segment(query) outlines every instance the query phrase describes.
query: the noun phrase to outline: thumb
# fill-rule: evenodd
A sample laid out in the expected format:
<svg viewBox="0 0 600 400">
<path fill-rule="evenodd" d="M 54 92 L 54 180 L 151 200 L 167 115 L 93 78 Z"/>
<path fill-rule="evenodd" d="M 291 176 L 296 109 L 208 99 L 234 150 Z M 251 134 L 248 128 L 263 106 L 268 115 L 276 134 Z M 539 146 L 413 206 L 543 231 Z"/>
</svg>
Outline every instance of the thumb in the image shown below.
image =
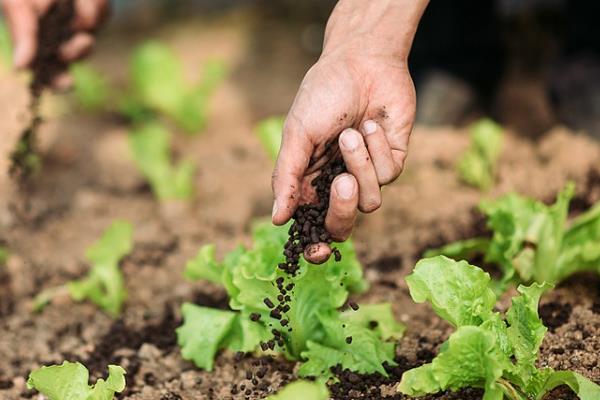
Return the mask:
<svg viewBox="0 0 600 400">
<path fill-rule="evenodd" d="M 272 177 L 272 186 L 274 197 L 272 220 L 275 225 L 283 225 L 292 217 L 298 205 L 301 195 L 301 184 L 310 160 L 314 147 L 306 133 L 301 127 L 304 126 L 299 121 L 288 115 L 285 122 L 284 126 L 282 142 Z"/>
</svg>

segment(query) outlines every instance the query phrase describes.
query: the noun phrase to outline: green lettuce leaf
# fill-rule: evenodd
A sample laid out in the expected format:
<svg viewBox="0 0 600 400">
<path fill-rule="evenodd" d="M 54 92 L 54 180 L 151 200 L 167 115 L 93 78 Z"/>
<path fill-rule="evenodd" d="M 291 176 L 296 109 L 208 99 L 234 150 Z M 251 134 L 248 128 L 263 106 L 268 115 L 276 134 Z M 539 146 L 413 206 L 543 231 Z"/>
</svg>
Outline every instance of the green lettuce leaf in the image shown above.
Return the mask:
<svg viewBox="0 0 600 400">
<path fill-rule="evenodd" d="M 415 267 L 413 273 L 406 278 L 413 300 L 418 303 L 429 301 L 436 313 L 456 327 L 468 325 L 480 325 L 490 314 L 496 299 L 494 293 L 489 287 L 490 278 L 488 274 L 476 267 L 469 264 L 465 261 L 458 262 L 443 256 L 421 259 Z"/>
<path fill-rule="evenodd" d="M 399 388 L 401 392 L 408 395 L 419 396 L 429 393 L 436 393 L 447 389 L 456 390 L 466 387 L 477 387 L 485 389 L 487 398 L 500 398 L 497 393 L 502 393 L 500 388 L 496 381 L 501 377 L 507 361 L 505 355 L 501 353 L 496 345 L 495 336 L 480 327 L 472 326 L 461 326 L 451 336 L 441 352 L 431 363 L 406 372 L 403 376 Z"/>
<path fill-rule="evenodd" d="M 510 344 L 514 350 L 514 355 L 516 359 L 516 371 L 521 379 L 526 383 L 536 371 L 535 363 L 538 357 L 539 348 L 542 342 L 547 330 L 538 315 L 538 305 L 541 294 L 553 286 L 547 284 L 534 284 L 528 287 L 519 286 L 518 290 L 521 295 L 513 298 L 511 307 L 505 316 L 509 326 L 506 333 Z"/>
<path fill-rule="evenodd" d="M 219 82 L 224 78 L 225 69 L 222 63 L 215 61 L 208 62 L 205 66 L 204 76 L 201 82 L 195 85 L 187 83 L 184 79 L 183 65 L 173 52 L 166 46 L 158 42 L 151 41 L 142 45 L 135 50 L 131 63 L 131 77 L 134 95 L 133 102 L 138 102 L 144 107 L 158 111 L 168 116 L 187 132 L 191 134 L 197 133 L 205 125 L 208 100 Z"/>
<path fill-rule="evenodd" d="M 81 279 L 68 282 L 67 287 L 72 298 L 76 301 L 90 300 L 112 316 L 116 318 L 121 312 L 122 306 L 127 296 L 123 274 L 119 267 L 120 260 L 131 251 L 133 244 L 133 227 L 126 221 L 117 220 L 106 230 L 100 240 L 90 247 L 86 253 L 86 258 L 92 266 L 87 276 Z"/>
<path fill-rule="evenodd" d="M 291 383 L 286 386 L 274 395 L 269 396 L 264 400 L 325 400 L 329 399 L 329 393 L 325 384 L 321 382 L 315 382 L 299 380 Z"/>
<path fill-rule="evenodd" d="M 405 372 L 398 387 L 399 391 L 408 395 L 417 396 L 449 390 L 457 390 L 467 387 L 483 388 L 485 400 L 501 400 L 505 397 L 514 400 L 542 399 L 543 395 L 558 385 L 568 384 L 585 399 L 597 398 L 600 386 L 570 371 L 557 372 L 550 369 L 538 369 L 536 365 L 540 347 L 546 333 L 546 329 L 538 315 L 539 297 L 552 286 L 548 284 L 533 284 L 529 286 L 519 286 L 518 291 L 520 295 L 512 298 L 512 304 L 505 316 L 491 310 L 494 301 L 488 302 L 491 283 L 487 274 L 463 261 L 454 261 L 442 256 L 420 260 L 413 273 L 406 279 L 414 301 L 429 301 L 438 314 L 458 328 L 442 346 L 439 355 L 430 363 Z"/>
<path fill-rule="evenodd" d="M 502 139 L 503 131 L 501 127 L 489 119 L 482 119 L 471 126 L 471 143 L 470 147 L 463 155 L 458 164 L 458 171 L 459 175 L 464 182 L 483 190 L 487 190 L 493 185 L 495 177 L 496 164 L 502 149 Z"/>
<path fill-rule="evenodd" d="M 271 117 L 260 121 L 255 130 L 265 150 L 272 160 L 276 160 L 279 150 L 281 144 L 284 121 L 284 117 L 278 116 L 276 117 Z"/>
<path fill-rule="evenodd" d="M 155 123 L 149 123 L 134 130 L 130 135 L 130 146 L 136 163 L 149 182 L 156 196 L 161 200 L 189 200 L 194 194 L 193 180 L 196 167 L 192 161 L 184 160 L 175 166 L 172 162 L 170 152 L 170 137 L 165 128 Z"/>
<path fill-rule="evenodd" d="M 253 231 L 253 244 L 251 248 L 239 247 L 225 256 L 222 262 L 216 260 L 214 246 L 204 246 L 196 257 L 187 264 L 185 276 L 191 279 L 204 279 L 222 285 L 229 294 L 231 311 L 239 319 L 231 322 L 223 336 L 212 339 L 217 349 L 226 348 L 233 350 L 252 351 L 261 342 L 269 339 L 271 328 L 278 326 L 280 322 L 270 316 L 270 310 L 264 301 L 265 297 L 274 300 L 279 293 L 273 281 L 284 277 L 286 285 L 293 284 L 293 292 L 285 318 L 289 321 L 288 329 L 282 329 L 283 348 L 275 348 L 289 359 L 307 361 L 308 366 L 303 369 L 305 376 L 316 370 L 329 372 L 329 367 L 339 364 L 346 368 L 368 372 L 385 372 L 382 366 L 383 362 L 393 363 L 394 345 L 383 340 L 400 338 L 404 327 L 393 320 L 390 305 L 365 307 L 372 314 L 370 318 L 363 312 L 350 312 L 340 313 L 339 308 L 345 304 L 350 294 L 363 292 L 367 286 L 362 274 L 362 270 L 350 241 L 337 245 L 343 257 L 339 263 L 332 259 L 317 267 L 301 259 L 299 272 L 293 277 L 277 268 L 283 260 L 282 249 L 287 240 L 289 226 L 275 227 L 268 222 L 255 224 Z M 189 345 L 190 351 L 208 354 L 196 343 Z M 330 357 L 324 360 L 320 351 L 311 350 L 319 347 L 326 348 Z M 250 321 L 251 313 L 260 316 L 259 321 Z M 206 359 L 202 359 L 198 366 L 206 368 Z M 348 336 L 353 336 L 352 343 L 345 343 Z M 198 316 L 190 316 L 191 320 L 202 318 Z M 215 352 L 209 352 L 208 356 L 214 358 Z M 372 326 L 371 321 L 375 321 L 378 326 Z M 204 330 L 196 330 L 204 335 Z"/>
<path fill-rule="evenodd" d="M 77 63 L 70 66 L 69 71 L 73 79 L 73 95 L 82 107 L 88 110 L 96 110 L 104 108 L 108 106 L 108 102 L 111 90 L 106 79 L 102 74 L 86 63 Z"/>
<path fill-rule="evenodd" d="M 493 238 L 475 238 L 449 244 L 443 248 L 427 251 L 427 255 L 441 254 L 458 259 L 469 259 L 476 255 L 483 253 L 485 262 L 499 267 L 503 272 L 503 278 L 498 287 L 505 288 L 508 283 L 529 282 L 556 284 L 579 271 L 592 271 L 600 273 L 600 203 L 577 218 L 570 225 L 567 223 L 569 203 L 574 194 L 574 185 L 570 182 L 559 194 L 556 202 L 549 206 L 539 201 L 514 194 L 509 194 L 494 200 L 481 202 L 480 208 L 487 217 L 487 225 L 493 233 Z"/>
<path fill-rule="evenodd" d="M 108 365 L 109 373 L 107 380 L 99 379 L 94 386 L 89 386 L 89 373 L 86 367 L 77 362 L 73 363 L 65 361 L 60 365 L 48 366 L 35 370 L 30 373 L 27 385 L 29 389 L 35 389 L 45 396 L 50 400 L 113 400 L 115 393 L 121 393 L 125 388 L 125 371 L 122 367 L 114 365 Z"/>
</svg>

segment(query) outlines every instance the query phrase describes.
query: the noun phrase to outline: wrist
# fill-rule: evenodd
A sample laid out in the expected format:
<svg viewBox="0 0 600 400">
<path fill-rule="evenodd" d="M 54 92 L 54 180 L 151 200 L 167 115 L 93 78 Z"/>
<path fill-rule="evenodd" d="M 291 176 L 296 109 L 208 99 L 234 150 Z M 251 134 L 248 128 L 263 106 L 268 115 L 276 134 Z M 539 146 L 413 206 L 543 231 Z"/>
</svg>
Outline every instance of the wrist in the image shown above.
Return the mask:
<svg viewBox="0 0 600 400">
<path fill-rule="evenodd" d="M 429 0 L 340 0 L 331 15 L 326 30 L 322 56 L 343 53 L 362 56 L 395 58 L 398 62 L 406 62 L 418 24 Z"/>
</svg>

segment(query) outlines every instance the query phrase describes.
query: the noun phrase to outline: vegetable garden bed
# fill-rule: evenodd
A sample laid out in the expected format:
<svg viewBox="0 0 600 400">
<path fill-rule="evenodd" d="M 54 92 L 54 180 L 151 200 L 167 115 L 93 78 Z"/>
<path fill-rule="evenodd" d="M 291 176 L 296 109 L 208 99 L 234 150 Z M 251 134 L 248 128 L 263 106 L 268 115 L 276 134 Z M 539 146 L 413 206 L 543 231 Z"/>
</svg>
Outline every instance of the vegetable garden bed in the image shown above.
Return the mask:
<svg viewBox="0 0 600 400">
<path fill-rule="evenodd" d="M 251 228 L 256 220 L 268 216 L 271 199 L 269 184 L 271 163 L 252 130 L 261 113 L 250 108 L 239 87 L 252 84 L 252 69 L 236 77 L 235 71 L 243 47 L 233 26 L 222 33 L 224 61 L 233 69 L 233 77 L 222 84 L 213 99 L 204 134 L 196 137 L 175 136 L 175 149 L 182 157 L 198 160 L 198 173 L 195 177 L 196 197 L 192 202 L 157 202 L 149 187 L 129 170 L 113 168 L 126 133 L 119 121 L 86 115 L 63 117 L 59 124 L 60 134 L 45 157 L 45 168 L 26 199 L 15 195 L 10 201 L 26 208 L 0 230 L 0 244 L 10 250 L 6 262 L 0 265 L 0 398 L 13 400 L 38 396 L 26 387 L 28 373 L 42 365 L 59 364 L 64 360 L 83 362 L 94 378 L 105 377 L 108 364 L 118 364 L 126 370 L 127 387 L 117 398 L 134 400 L 221 399 L 262 399 L 298 377 L 298 364 L 281 358 L 220 351 L 211 372 L 203 371 L 182 358 L 175 331 L 182 323 L 181 306 L 185 302 L 223 310 L 228 309 L 228 294 L 216 283 L 186 281 L 183 277 L 185 266 L 202 245 L 214 243 L 219 260 L 239 243 L 251 246 Z M 462 130 L 416 128 L 406 171 L 397 183 L 384 190 L 384 207 L 374 215 L 360 219 L 353 241 L 370 289 L 351 298 L 359 304 L 392 303 L 393 314 L 408 328 L 396 347 L 396 366 L 387 368 L 389 378 L 337 370 L 339 382 L 329 387 L 333 398 L 400 399 L 410 398 L 395 391 L 403 372 L 432 361 L 455 328 L 434 313 L 428 304 L 414 304 L 405 280 L 425 250 L 488 233 L 483 218 L 476 210 L 482 193 L 461 183 L 454 167 L 470 141 Z M 568 180 L 575 182 L 575 199 L 571 205 L 573 217 L 599 200 L 600 145 L 559 127 L 535 144 L 511 134 L 506 136 L 505 150 L 498 161 L 497 184 L 486 196 L 496 197 L 511 190 L 551 203 Z M 573 276 L 542 297 L 538 313 L 549 330 L 542 344 L 537 366 L 573 371 L 600 383 L 600 277 L 589 272 Z M 132 249 L 121 262 L 128 294 L 122 317 L 114 319 L 90 303 L 75 303 L 66 296 L 57 296 L 40 314 L 32 314 L 33 298 L 42 291 L 84 277 L 91 263 L 83 256 L 115 219 L 128 220 L 134 228 Z M 424 399 L 481 399 L 481 389 L 465 389 L 458 392 L 429 395 Z M 562 386 L 546 396 L 547 400 L 577 398 Z M 514 288 L 497 303 L 497 311 L 507 312 Z M 171 33 L 171 40 L 182 49 L 198 45 Z M 199 35 L 200 47 L 209 45 L 215 34 L 205 32 Z M 274 104 L 287 103 L 288 97 L 272 98 Z M 490 269 L 491 276 L 499 276 L 499 271 Z"/>
</svg>

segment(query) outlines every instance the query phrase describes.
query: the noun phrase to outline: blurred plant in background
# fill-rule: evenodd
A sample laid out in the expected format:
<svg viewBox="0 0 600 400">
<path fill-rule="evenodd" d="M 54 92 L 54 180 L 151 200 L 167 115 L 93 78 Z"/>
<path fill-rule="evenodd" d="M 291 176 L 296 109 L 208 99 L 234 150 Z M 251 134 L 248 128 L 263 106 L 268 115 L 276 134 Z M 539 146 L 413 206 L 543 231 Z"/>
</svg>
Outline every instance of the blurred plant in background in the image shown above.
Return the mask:
<svg viewBox="0 0 600 400">
<path fill-rule="evenodd" d="M 182 161 L 175 167 L 171 154 L 171 136 L 169 127 L 173 127 L 189 135 L 197 135 L 205 127 L 209 102 L 215 90 L 226 74 L 226 68 L 221 61 L 208 61 L 204 66 L 201 78 L 195 83 L 185 82 L 182 62 L 168 47 L 156 41 L 148 41 L 135 49 L 131 58 L 128 81 L 124 88 L 114 87 L 105 76 L 88 64 L 80 63 L 73 65 L 70 70 L 74 80 L 74 97 L 77 103 L 87 110 L 93 112 L 114 113 L 123 117 L 132 126 L 129 143 L 132 154 L 138 166 L 152 187 L 153 191 L 159 200 L 190 200 L 193 195 L 193 179 L 195 167 L 192 161 Z"/>
<path fill-rule="evenodd" d="M 273 116 L 262 120 L 256 125 L 255 131 L 268 155 L 269 155 L 272 160 L 276 160 L 280 148 L 285 116 Z"/>
<path fill-rule="evenodd" d="M 489 119 L 482 119 L 470 126 L 471 145 L 468 150 L 464 153 L 457 166 L 460 177 L 467 184 L 478 188 L 483 191 L 489 190 L 493 185 L 495 181 L 496 167 L 497 162 L 502 150 L 503 134 L 503 128 L 499 125 Z"/>
</svg>

